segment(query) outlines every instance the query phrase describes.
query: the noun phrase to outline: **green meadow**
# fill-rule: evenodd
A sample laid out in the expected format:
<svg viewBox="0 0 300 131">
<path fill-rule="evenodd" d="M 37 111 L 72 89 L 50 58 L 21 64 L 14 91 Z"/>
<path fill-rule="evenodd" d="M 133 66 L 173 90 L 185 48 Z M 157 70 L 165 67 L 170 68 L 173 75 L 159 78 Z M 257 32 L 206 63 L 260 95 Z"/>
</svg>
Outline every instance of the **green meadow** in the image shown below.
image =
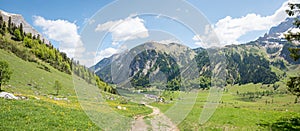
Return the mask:
<svg viewBox="0 0 300 131">
<path fill-rule="evenodd" d="M 95 109 L 95 113 L 103 113 L 103 110 L 96 110 L 96 108 L 86 108 L 81 106 L 84 105 L 78 101 L 78 91 L 87 94 L 101 94 L 103 101 L 111 108 L 106 108 L 128 118 L 133 118 L 140 115 L 146 115 L 151 113 L 152 109 L 137 103 L 132 102 L 128 99 L 115 95 L 103 92 L 96 92 L 92 90 L 90 92 L 86 92 L 79 90 L 75 91 L 73 81 L 79 82 L 80 87 L 95 87 L 87 83 L 79 77 L 72 77 L 53 68 L 49 65 L 41 61 L 37 63 L 29 62 L 25 61 L 6 51 L 0 49 L 0 60 L 6 60 L 13 71 L 12 77 L 10 81 L 2 90 L 12 93 L 17 96 L 24 96 L 28 98 L 27 100 L 12 100 L 0 99 L 1 111 L 0 109 L 1 123 L 0 130 L 104 130 L 91 120 L 89 116 L 85 111 Z M 181 106 L 175 104 L 183 100 L 175 98 L 171 101 L 167 99 L 167 103 L 160 103 L 154 102 L 149 105 L 157 107 L 174 121 L 175 123 L 179 121 L 178 126 L 180 130 L 270 130 L 271 124 L 283 118 L 288 118 L 298 116 L 300 117 L 300 104 L 294 104 L 295 96 L 291 95 L 286 89 L 284 80 L 277 82 L 276 91 L 273 85 L 252 84 L 227 86 L 224 90 L 220 101 L 216 110 L 210 119 L 204 124 L 199 123 L 200 116 L 209 93 L 209 90 L 200 90 L 196 95 L 195 104 L 189 106 L 192 108 L 186 110 L 188 114 L 181 121 L 167 112 L 171 110 L 178 111 L 183 110 Z M 58 101 L 52 99 L 55 89 L 53 88 L 55 80 L 61 81 L 63 87 L 57 97 L 69 99 Z M 93 101 L 86 99 L 84 104 L 92 105 Z M 118 106 L 125 107 L 127 110 L 120 110 L 116 108 Z M 47 66 L 51 71 L 45 71 L 42 67 Z M 179 96 L 173 94 L 173 97 Z M 107 98 L 115 98 L 112 100 Z"/>
</svg>

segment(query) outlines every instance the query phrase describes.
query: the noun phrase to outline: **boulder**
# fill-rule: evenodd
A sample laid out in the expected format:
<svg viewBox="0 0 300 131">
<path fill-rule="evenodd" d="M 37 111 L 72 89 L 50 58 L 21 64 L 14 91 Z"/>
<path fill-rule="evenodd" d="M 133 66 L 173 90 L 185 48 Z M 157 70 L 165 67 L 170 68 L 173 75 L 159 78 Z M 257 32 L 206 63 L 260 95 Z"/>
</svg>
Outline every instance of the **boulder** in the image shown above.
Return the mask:
<svg viewBox="0 0 300 131">
<path fill-rule="evenodd" d="M 20 98 L 15 96 L 11 93 L 5 92 L 0 92 L 0 98 L 9 99 L 13 99 L 17 100 Z"/>
</svg>

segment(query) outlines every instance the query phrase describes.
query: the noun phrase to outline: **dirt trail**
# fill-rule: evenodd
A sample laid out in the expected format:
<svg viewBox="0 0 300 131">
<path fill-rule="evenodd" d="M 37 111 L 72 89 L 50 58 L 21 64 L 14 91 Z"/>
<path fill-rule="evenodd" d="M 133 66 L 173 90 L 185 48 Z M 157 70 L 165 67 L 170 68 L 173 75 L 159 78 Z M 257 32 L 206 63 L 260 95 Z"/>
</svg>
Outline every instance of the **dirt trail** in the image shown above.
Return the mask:
<svg viewBox="0 0 300 131">
<path fill-rule="evenodd" d="M 154 111 L 150 114 L 146 116 L 149 116 L 151 118 L 150 120 L 151 124 L 150 127 L 145 123 L 144 118 L 145 116 L 138 116 L 134 122 L 133 123 L 131 130 L 134 131 L 144 131 L 148 130 L 159 131 L 179 131 L 179 130 L 175 124 L 156 107 L 155 107 L 148 105 L 144 105 L 152 109 Z"/>
<path fill-rule="evenodd" d="M 143 118 L 145 117 L 143 116 L 138 116 L 134 122 L 134 124 L 132 126 L 131 130 L 134 131 L 147 131 L 148 129 L 148 125 L 144 122 Z"/>
</svg>

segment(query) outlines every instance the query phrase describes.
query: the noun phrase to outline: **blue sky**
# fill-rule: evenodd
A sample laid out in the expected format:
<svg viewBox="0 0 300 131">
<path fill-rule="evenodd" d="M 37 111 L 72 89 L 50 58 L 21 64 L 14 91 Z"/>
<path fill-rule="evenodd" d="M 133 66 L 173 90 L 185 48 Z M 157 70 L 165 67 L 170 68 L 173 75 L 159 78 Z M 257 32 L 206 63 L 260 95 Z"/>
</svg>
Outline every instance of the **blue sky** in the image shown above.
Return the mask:
<svg viewBox="0 0 300 131">
<path fill-rule="evenodd" d="M 0 9 L 12 13 L 20 14 L 32 25 L 54 43 L 55 46 L 66 52 L 69 56 L 77 58 L 84 64 L 88 66 L 92 65 L 94 62 L 118 52 L 122 49 L 127 49 L 138 44 L 144 41 L 152 41 L 168 42 L 173 41 L 182 43 L 192 48 L 199 47 L 208 47 L 213 44 L 208 45 L 207 43 L 214 43 L 215 36 L 218 36 L 220 44 L 215 46 L 231 44 L 238 44 L 253 40 L 267 32 L 269 28 L 281 22 L 286 16 L 282 13 L 284 10 L 283 6 L 288 2 L 284 0 L 248 0 L 226 0 L 222 1 L 218 0 L 187 0 L 187 7 L 178 0 L 175 2 L 163 4 L 141 4 L 148 2 L 143 1 L 140 5 L 130 1 L 115 2 L 106 0 L 90 0 L 86 1 L 72 0 L 54 0 L 42 1 L 38 0 L 24 1 L 18 1 L 0 0 Z M 167 17 L 160 16 L 155 10 L 160 8 L 165 9 L 160 12 L 170 11 Z M 192 24 L 191 29 L 196 28 L 194 20 L 198 20 L 201 29 L 191 30 L 186 27 Z M 153 15 L 140 14 L 144 9 L 148 11 L 153 9 Z M 113 30 L 106 27 L 112 24 L 117 24 L 121 25 Z M 127 27 L 132 32 L 119 31 Z M 133 37 L 132 33 L 142 32 Z M 141 10 L 134 11 L 135 7 L 141 8 Z M 192 11 L 199 10 L 202 13 L 196 12 Z M 216 34 L 211 33 L 212 29 Z M 205 25 L 209 23 L 211 27 Z M 193 10 L 190 6 L 194 6 Z M 65 36 L 64 38 L 59 36 Z M 121 3 L 121 5 L 116 4 Z"/>
<path fill-rule="evenodd" d="M 51 20 L 60 19 L 64 19 L 72 22 L 76 21 L 77 26 L 83 26 L 85 18 L 89 18 L 97 11 L 114 0 L 90 0 L 86 1 L 76 0 L 53 0 L 43 1 L 39 0 L 23 1 L 19 1 L 1 0 L 0 3 L 2 10 L 13 13 L 22 14 L 28 22 L 33 23 L 33 18 L 31 17 L 35 15 L 44 17 Z M 276 0 L 276 2 L 273 0 L 221 0 L 186 0 L 200 10 L 208 18 L 211 23 L 215 23 L 219 20 L 227 16 L 238 17 L 244 16 L 250 13 L 256 13 L 264 16 L 273 14 L 282 4 L 285 0 Z"/>
</svg>

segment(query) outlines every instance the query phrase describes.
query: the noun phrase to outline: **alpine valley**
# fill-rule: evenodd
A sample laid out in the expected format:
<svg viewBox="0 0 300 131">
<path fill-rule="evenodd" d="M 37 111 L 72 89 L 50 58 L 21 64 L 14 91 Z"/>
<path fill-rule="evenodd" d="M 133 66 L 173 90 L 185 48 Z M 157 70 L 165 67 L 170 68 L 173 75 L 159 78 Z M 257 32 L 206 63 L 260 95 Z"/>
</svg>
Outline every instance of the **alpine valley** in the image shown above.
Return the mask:
<svg viewBox="0 0 300 131">
<path fill-rule="evenodd" d="M 284 39 L 283 34 L 290 29 L 297 28 L 293 25 L 294 19 L 288 18 L 277 26 L 271 28 L 268 33 L 254 41 L 239 45 L 230 45 L 220 48 L 198 48 L 192 49 L 179 43 L 162 44 L 157 42 L 147 42 L 128 50 L 103 59 L 93 66 L 88 68 L 53 46 L 49 40 L 25 21 L 22 15 L 10 13 L 0 10 L 0 57 L 1 81 L 5 76 L 6 82 L 0 81 L 0 115 L 1 123 L 0 130 L 145 130 L 255 130 L 300 130 L 300 104 L 295 101 L 295 96 L 288 90 L 286 85 L 289 77 L 299 75 L 300 67 L 300 61 L 295 61 L 290 58 L 289 47 L 300 47 L 299 45 L 293 44 Z M 202 112 L 211 108 L 205 104 L 211 102 L 216 108 L 212 109 L 211 117 L 204 123 L 199 122 Z M 213 90 L 223 93 L 219 100 L 209 101 Z"/>
</svg>

